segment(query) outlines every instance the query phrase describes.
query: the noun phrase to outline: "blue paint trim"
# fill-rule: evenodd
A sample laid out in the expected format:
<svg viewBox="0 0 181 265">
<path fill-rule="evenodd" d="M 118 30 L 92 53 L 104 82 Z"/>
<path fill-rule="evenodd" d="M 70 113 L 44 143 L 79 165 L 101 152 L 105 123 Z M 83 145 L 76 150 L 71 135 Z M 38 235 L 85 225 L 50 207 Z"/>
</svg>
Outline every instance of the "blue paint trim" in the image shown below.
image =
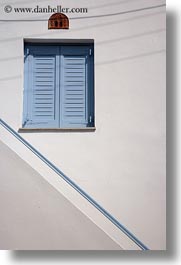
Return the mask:
<svg viewBox="0 0 181 265">
<path fill-rule="evenodd" d="M 14 136 L 30 150 L 38 157 L 48 166 L 63 179 L 80 194 L 88 201 L 98 210 L 108 219 L 118 228 L 129 238 L 138 246 L 139 246 L 141 250 L 149 250 L 147 246 L 145 245 L 137 238 L 126 228 L 117 220 L 106 210 L 91 197 L 74 182 L 68 177 L 59 169 L 45 157 L 29 143 L 23 138 L 6 123 L 1 119 L 0 120 L 0 124 L 8 131 Z"/>
<path fill-rule="evenodd" d="M 75 44 L 48 45 L 38 44 L 27 44 L 25 47 L 25 54 L 24 91 L 23 125 L 22 127 L 27 128 L 75 128 L 94 127 L 94 68 L 94 62 L 93 51 L 94 45 L 90 44 L 81 45 Z M 81 85 L 81 78 L 80 73 L 76 75 L 75 73 L 71 75 L 66 73 L 66 58 L 72 58 L 78 62 L 76 63 L 70 64 L 70 68 L 75 69 L 76 72 L 80 67 L 80 62 L 81 58 L 85 58 L 85 65 L 82 65 L 82 71 L 86 70 L 82 74 L 82 81 L 85 77 L 85 86 L 78 92 L 74 92 L 73 86 L 77 85 L 78 80 Z M 49 75 L 45 76 L 46 68 L 43 73 L 41 68 L 41 77 L 39 71 L 35 68 L 38 63 L 36 58 L 44 58 L 43 67 L 47 68 L 50 64 L 52 68 L 52 62 L 45 58 L 55 58 L 54 71 L 52 74 L 53 81 Z M 37 93 L 37 86 L 43 86 L 43 84 L 50 84 L 51 81 L 51 87 L 54 83 L 54 93 L 47 97 L 47 93 L 46 89 L 41 88 L 41 97 Z M 46 108 L 41 105 L 49 102 L 51 105 L 53 104 L 54 111 L 48 107 Z M 71 84 L 73 89 L 71 91 L 67 84 Z M 52 97 L 54 94 L 54 102 L 52 103 Z M 81 101 L 82 106 L 76 104 Z M 40 104 L 37 106 L 36 102 Z"/>
</svg>

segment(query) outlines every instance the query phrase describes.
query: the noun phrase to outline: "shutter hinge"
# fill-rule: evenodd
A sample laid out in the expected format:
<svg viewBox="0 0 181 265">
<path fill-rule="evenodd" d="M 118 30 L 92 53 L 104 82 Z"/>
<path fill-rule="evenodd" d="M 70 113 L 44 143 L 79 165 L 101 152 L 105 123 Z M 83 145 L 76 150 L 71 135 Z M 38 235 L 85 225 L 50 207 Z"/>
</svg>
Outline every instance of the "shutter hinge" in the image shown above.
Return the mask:
<svg viewBox="0 0 181 265">
<path fill-rule="evenodd" d="M 29 120 L 28 117 L 23 123 L 23 125 L 21 126 L 25 127 L 25 126 Z"/>
<path fill-rule="evenodd" d="M 93 122 L 92 121 L 92 116 L 90 115 L 89 119 L 89 123 Z"/>
<path fill-rule="evenodd" d="M 29 54 L 29 48 L 27 48 L 26 53 L 24 56 L 24 63 L 27 58 Z"/>
</svg>

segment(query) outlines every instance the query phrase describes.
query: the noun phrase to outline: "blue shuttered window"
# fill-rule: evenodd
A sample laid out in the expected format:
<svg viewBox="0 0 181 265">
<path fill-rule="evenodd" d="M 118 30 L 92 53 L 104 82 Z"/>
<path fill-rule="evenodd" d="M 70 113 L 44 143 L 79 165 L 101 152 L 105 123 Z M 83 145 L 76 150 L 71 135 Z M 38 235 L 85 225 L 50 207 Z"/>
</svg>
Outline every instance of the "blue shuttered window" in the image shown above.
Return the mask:
<svg viewBox="0 0 181 265">
<path fill-rule="evenodd" d="M 93 72 L 93 47 L 90 45 L 81 46 L 73 45 L 49 46 L 51 45 L 27 45 L 25 48 L 25 77 L 24 100 L 24 104 L 23 127 L 28 128 L 73 128 L 94 127 L 94 117 Z"/>
</svg>

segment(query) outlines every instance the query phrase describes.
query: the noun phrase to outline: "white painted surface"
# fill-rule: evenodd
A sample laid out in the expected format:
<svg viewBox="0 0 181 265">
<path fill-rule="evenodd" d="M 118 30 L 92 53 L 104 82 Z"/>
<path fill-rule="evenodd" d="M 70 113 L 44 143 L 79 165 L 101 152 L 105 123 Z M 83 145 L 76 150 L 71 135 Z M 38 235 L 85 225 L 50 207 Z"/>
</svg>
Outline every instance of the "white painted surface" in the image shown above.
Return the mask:
<svg viewBox="0 0 181 265">
<path fill-rule="evenodd" d="M 0 249 L 23 250 L 121 250 L 121 248 L 90 220 L 42 178 L 39 174 L 20 158 L 10 149 L 0 141 L 0 157 L 1 155 L 0 166 L 1 170 L 0 175 L 0 207 L 1 211 L 0 226 Z"/>
<path fill-rule="evenodd" d="M 165 8 L 160 8 L 119 16 L 98 18 L 94 19 L 71 20 L 69 31 L 48 31 L 46 22 L 2 22 L 0 29 L 0 67 L 1 71 L 0 84 L 0 116 L 16 130 L 21 126 L 23 101 L 23 38 L 49 38 L 78 39 L 93 38 L 95 42 L 95 74 L 96 132 L 92 133 L 64 133 L 22 134 L 25 138 L 67 174 L 107 209 L 140 239 L 152 249 L 165 249 L 165 168 L 165 77 L 166 73 L 165 66 Z M 83 7 L 98 6 L 106 3 L 105 7 L 90 8 L 88 15 L 96 15 L 134 9 L 161 4 L 166 2 L 155 0 L 121 1 L 117 5 L 104 0 L 98 3 L 94 1 L 85 4 L 85 1 L 68 1 L 61 1 L 62 6 L 78 6 Z M 44 176 L 56 187 L 57 180 L 52 180 L 51 175 L 47 176 L 48 171 L 37 164 L 33 164 L 34 159 L 22 148 L 17 148 L 17 144 L 2 130 L 1 139 L 6 143 Z M 47 14 L 15 15 L 2 13 L 2 19 L 35 18 L 48 18 Z M 36 6 L 38 2 L 43 6 L 47 5 L 50 1 L 38 1 L 29 3 L 25 1 L 21 4 L 13 0 L 14 6 Z M 60 1 L 53 1 L 55 6 Z"/>
</svg>

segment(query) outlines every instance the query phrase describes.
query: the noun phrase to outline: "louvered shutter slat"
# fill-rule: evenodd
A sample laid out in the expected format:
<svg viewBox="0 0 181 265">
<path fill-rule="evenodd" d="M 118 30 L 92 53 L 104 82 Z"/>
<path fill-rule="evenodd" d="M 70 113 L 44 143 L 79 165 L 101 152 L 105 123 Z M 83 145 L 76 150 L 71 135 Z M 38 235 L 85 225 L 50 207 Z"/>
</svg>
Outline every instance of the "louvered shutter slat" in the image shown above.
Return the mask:
<svg viewBox="0 0 181 265">
<path fill-rule="evenodd" d="M 63 117 L 64 122 L 66 125 L 77 124 L 87 124 L 86 109 L 86 72 L 86 59 L 84 55 L 84 57 L 76 56 L 64 56 L 64 69 L 63 74 L 64 84 Z M 80 69 L 80 72 L 78 72 L 72 73 L 75 68 L 76 68 Z M 72 71 L 69 73 L 70 69 Z"/>
</svg>

